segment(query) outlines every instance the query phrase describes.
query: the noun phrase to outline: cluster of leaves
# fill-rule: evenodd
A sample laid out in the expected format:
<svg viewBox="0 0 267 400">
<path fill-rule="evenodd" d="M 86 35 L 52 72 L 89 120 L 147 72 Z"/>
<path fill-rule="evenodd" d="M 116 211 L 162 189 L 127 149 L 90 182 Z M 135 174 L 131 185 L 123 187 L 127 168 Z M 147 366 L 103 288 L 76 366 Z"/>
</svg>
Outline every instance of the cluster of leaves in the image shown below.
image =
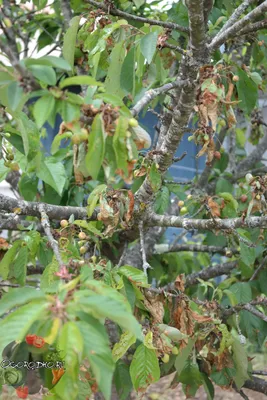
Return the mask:
<svg viewBox="0 0 267 400">
<path fill-rule="evenodd" d="M 38 58 L 27 57 L 20 62 L 21 68 L 32 76 L 38 88 L 32 91 L 29 81 L 18 74 L 13 67 L 0 64 L 1 132 L 0 181 L 4 180 L 10 171 L 21 172 L 18 187 L 19 195 L 26 201 L 38 201 L 61 206 L 86 206 L 88 220 L 75 219 L 73 215 L 60 223 L 51 222 L 51 231 L 57 241 L 62 260 L 67 269 L 63 269 L 51 248 L 51 241 L 41 232 L 38 219 L 27 216 L 28 227 L 18 226 L 21 232 L 0 241 L 0 276 L 13 284 L 33 286 L 10 289 L 3 295 L 0 305 L 0 327 L 5 334 L 0 337 L 0 353 L 15 340 L 22 358 L 30 353 L 24 339 L 30 334 L 44 338 L 52 354 L 56 347 L 65 362 L 65 373 L 55 376 L 50 371 L 42 377 L 44 385 L 50 392 L 50 399 L 84 399 L 99 390 L 109 400 L 113 382 L 121 399 L 126 399 L 132 388 L 141 394 L 162 376 L 176 370 L 173 384 L 181 383 L 187 396 L 193 396 L 202 384 L 211 400 L 214 396 L 213 383 L 225 387 L 236 385 L 239 389 L 250 376 L 252 365 L 238 336 L 239 331 L 260 350 L 267 337 L 267 322 L 245 310 L 240 312 L 240 328 L 232 316 L 226 321 L 221 318 L 222 308 L 249 302 L 259 296 L 266 295 L 266 271 L 262 271 L 256 280 L 247 283 L 265 256 L 266 233 L 260 229 L 228 231 L 222 235 L 219 229 L 201 234 L 199 241 L 205 245 L 238 248 L 239 255 L 226 254 L 236 265 L 231 277 L 218 284 L 199 279 L 199 284 L 187 289 L 180 274 L 188 275 L 209 266 L 214 260 L 205 253 L 196 255 L 188 252 L 153 255 L 150 260 L 153 270 L 149 270 L 148 277 L 141 271 L 128 265 L 117 266 L 121 231 L 131 229 L 134 212 L 134 195 L 146 177 L 155 195 L 154 211 L 162 215 L 169 209 L 171 196 L 176 195 L 185 212 L 203 219 L 247 217 L 266 213 L 265 196 L 267 185 L 265 177 L 251 175 L 241 179 L 238 187 L 228 171 L 229 155 L 222 150 L 215 152 L 216 135 L 224 128 L 233 128 L 236 123 L 232 105 L 236 105 L 248 117 L 257 104 L 258 90 L 265 87 L 267 56 L 267 35 L 259 34 L 256 41 L 241 44 L 241 56 L 251 51 L 250 66 L 239 66 L 235 51 L 214 52 L 212 65 L 202 66 L 195 110 L 198 127 L 194 134 L 195 142 L 203 147 L 198 156 L 207 153 L 207 164 L 214 162 L 210 182 L 215 184 L 215 193 L 208 196 L 187 194 L 190 187 L 165 183 L 153 158 L 158 153 L 151 151 L 145 157 L 137 151 L 151 147 L 150 137 L 132 116 L 130 107 L 141 99 L 148 90 L 172 81 L 170 67 L 181 59 L 181 55 L 166 47 L 166 43 L 186 46 L 188 35 L 158 27 L 114 17 L 100 10 L 89 11 L 84 1 L 75 0 L 72 5 L 75 14 L 66 33 L 62 38 L 63 15 L 56 1 L 50 8 L 51 14 L 46 13 L 47 1 L 33 1 L 37 11 L 30 19 L 12 2 L 11 7 L 20 29 L 32 39 L 38 30 L 38 51 L 57 41 L 62 48 L 62 58 L 49 55 Z M 154 10 L 142 0 L 122 1 L 113 3 L 125 11 L 177 23 L 188 29 L 188 10 L 182 1 L 172 5 L 166 14 Z M 210 16 L 209 33 L 216 34 L 233 11 L 233 2 L 216 0 Z M 50 156 L 44 155 L 40 139 L 46 135 L 44 124 L 54 126 L 58 113 L 63 121 L 53 142 Z M 179 295 L 164 296 L 149 290 L 153 277 L 161 285 L 174 281 Z M 245 130 L 240 128 L 236 130 L 237 145 L 236 154 L 238 162 L 245 156 Z M 111 349 L 107 330 L 114 323 L 119 330 L 119 337 Z M 40 289 L 36 290 L 29 274 L 28 267 L 44 270 L 33 277 L 40 279 Z M 152 101 L 151 106 L 164 103 L 167 107 L 171 97 L 161 96 Z M 1 384 L 11 382 L 10 371 L 1 370 Z M 21 391 L 25 376 L 16 381 L 17 393 Z M 32 359 L 37 359 L 41 353 L 31 348 Z M 71 86 L 79 86 L 80 94 L 71 93 Z M 98 213 L 97 221 L 89 221 L 96 208 Z M 201 306 L 189 299 L 197 297 L 202 302 Z M 10 21 L 7 17 L 2 23 L 10 29 Z M 13 210 L 12 218 L 20 214 L 20 208 Z"/>
</svg>

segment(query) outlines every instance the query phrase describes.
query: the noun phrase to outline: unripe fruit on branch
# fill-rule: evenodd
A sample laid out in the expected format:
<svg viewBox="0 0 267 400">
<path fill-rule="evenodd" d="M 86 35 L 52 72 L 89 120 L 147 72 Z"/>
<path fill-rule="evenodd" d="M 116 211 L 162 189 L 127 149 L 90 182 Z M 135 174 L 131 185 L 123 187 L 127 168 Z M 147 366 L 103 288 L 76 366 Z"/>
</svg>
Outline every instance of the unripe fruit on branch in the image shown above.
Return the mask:
<svg viewBox="0 0 267 400">
<path fill-rule="evenodd" d="M 179 351 L 177 347 L 173 347 L 172 350 L 172 354 L 174 355 L 178 355 Z"/>
<path fill-rule="evenodd" d="M 86 239 L 86 235 L 85 232 L 80 232 L 78 236 L 79 238 L 79 239 L 83 240 Z"/>
<path fill-rule="evenodd" d="M 161 360 L 165 363 L 168 363 L 170 358 L 168 354 L 165 353 Z"/>
<path fill-rule="evenodd" d="M 261 198 L 260 194 L 257 194 L 256 196 L 256 200 L 260 200 Z"/>
<path fill-rule="evenodd" d="M 178 205 L 179 207 L 183 207 L 184 205 L 184 201 L 180 200 L 179 202 L 178 200 Z"/>
<path fill-rule="evenodd" d="M 232 79 L 234 82 L 235 82 L 239 81 L 239 77 L 240 76 L 234 75 Z"/>
<path fill-rule="evenodd" d="M 88 249 L 84 246 L 83 245 L 80 249 L 80 254 L 85 254 L 87 250 Z"/>
<path fill-rule="evenodd" d="M 182 207 L 180 211 L 180 214 L 183 215 L 187 213 L 188 211 L 187 207 Z"/>
<path fill-rule="evenodd" d="M 222 119 L 221 118 L 218 122 L 218 125 L 222 127 L 226 126 L 226 121 Z"/>
<path fill-rule="evenodd" d="M 97 257 L 96 256 L 92 256 L 91 259 L 93 263 L 96 263 Z"/>
<path fill-rule="evenodd" d="M 189 200 L 191 200 L 193 196 L 190 194 L 187 196 L 188 201 Z"/>
<path fill-rule="evenodd" d="M 234 255 L 233 254 L 231 250 L 227 250 L 225 253 L 225 256 L 229 258 L 230 258 Z"/>
<path fill-rule="evenodd" d="M 203 138 L 206 143 L 209 139 L 209 137 L 206 133 Z"/>
<path fill-rule="evenodd" d="M 129 126 L 133 127 L 137 127 L 138 125 L 138 121 L 134 118 L 130 118 L 128 122 L 129 122 Z"/>
<path fill-rule="evenodd" d="M 60 221 L 60 225 L 62 228 L 66 228 L 69 224 L 67 220 L 62 220 Z"/>
<path fill-rule="evenodd" d="M 194 138 L 194 136 L 189 136 L 188 139 L 189 142 L 193 140 Z"/>
<path fill-rule="evenodd" d="M 241 194 L 240 200 L 243 204 L 244 203 L 247 201 L 248 197 L 247 195 L 243 194 L 242 196 Z"/>
</svg>

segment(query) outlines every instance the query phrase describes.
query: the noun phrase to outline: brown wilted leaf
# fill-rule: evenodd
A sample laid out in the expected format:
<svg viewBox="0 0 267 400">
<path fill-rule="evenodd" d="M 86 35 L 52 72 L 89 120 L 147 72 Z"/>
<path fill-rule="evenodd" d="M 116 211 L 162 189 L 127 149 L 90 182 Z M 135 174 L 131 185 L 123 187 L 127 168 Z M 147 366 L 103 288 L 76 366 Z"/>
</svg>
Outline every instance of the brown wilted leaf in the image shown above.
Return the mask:
<svg viewBox="0 0 267 400">
<path fill-rule="evenodd" d="M 215 217 L 220 217 L 221 214 L 220 207 L 212 198 L 213 197 L 209 197 L 207 203 L 210 210 L 212 216 Z"/>
<path fill-rule="evenodd" d="M 189 336 L 191 336 L 194 332 L 194 324 L 192 316 L 192 312 L 189 307 L 187 302 L 183 299 L 179 300 L 178 300 L 173 313 L 172 318 L 173 326 L 180 330 L 183 333 Z"/>
<path fill-rule="evenodd" d="M 0 250 L 7 250 L 9 246 L 9 243 L 2 237 L 0 237 Z"/>
<path fill-rule="evenodd" d="M 182 292 L 184 292 L 185 288 L 185 274 L 181 274 L 177 276 L 174 283 L 176 289 Z"/>
<path fill-rule="evenodd" d="M 212 319 L 211 317 L 199 314 L 198 313 L 191 310 L 191 314 L 194 320 L 198 322 L 199 323 L 205 323 L 213 320 Z"/>
<path fill-rule="evenodd" d="M 217 371 L 220 371 L 225 368 L 233 368 L 233 361 L 229 352 L 228 349 L 225 349 L 224 352 L 216 356 L 215 355 L 214 363 L 216 366 Z"/>
<path fill-rule="evenodd" d="M 161 324 L 163 323 L 164 311 L 164 300 L 163 295 L 155 295 L 147 291 L 146 291 L 144 295 L 144 304 L 147 309 L 150 313 L 154 324 Z"/>
</svg>

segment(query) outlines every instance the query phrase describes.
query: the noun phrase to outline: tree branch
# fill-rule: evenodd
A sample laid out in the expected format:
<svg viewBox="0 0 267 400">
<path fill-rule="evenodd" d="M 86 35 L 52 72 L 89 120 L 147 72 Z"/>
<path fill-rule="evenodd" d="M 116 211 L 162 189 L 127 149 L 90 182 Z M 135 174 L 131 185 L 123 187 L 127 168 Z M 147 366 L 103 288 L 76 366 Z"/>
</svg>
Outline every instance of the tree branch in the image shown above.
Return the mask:
<svg viewBox="0 0 267 400">
<path fill-rule="evenodd" d="M 133 15 L 129 13 L 121 11 L 117 9 L 112 5 L 108 6 L 106 4 L 102 3 L 98 3 L 97 1 L 91 0 L 85 0 L 87 4 L 88 3 L 99 9 L 101 9 L 114 16 L 117 16 L 122 17 L 128 20 L 138 21 L 140 22 L 147 23 L 151 25 L 155 25 L 164 27 L 165 28 L 180 31 L 186 33 L 188 33 L 188 28 L 182 26 L 171 22 L 165 22 L 157 20 L 150 19 L 138 16 Z"/>
<path fill-rule="evenodd" d="M 266 395 L 267 395 L 267 381 L 264 380 L 256 377 L 254 377 L 250 380 L 245 381 L 244 385 L 243 387 L 254 391 L 262 393 Z"/>
<path fill-rule="evenodd" d="M 65 29 L 68 28 L 70 20 L 72 19 L 72 11 L 70 5 L 70 1 L 66 0 L 61 0 L 61 8 L 64 19 L 64 25 Z"/>
<path fill-rule="evenodd" d="M 199 283 L 198 279 L 201 279 L 205 281 L 209 280 L 209 279 L 224 275 L 228 275 L 238 264 L 237 260 L 232 262 L 230 262 L 209 267 L 197 272 L 191 274 L 186 277 L 186 287 L 192 286 Z"/>
<path fill-rule="evenodd" d="M 44 203 L 33 202 L 29 202 L 22 200 L 15 199 L 4 195 L 0 194 L 0 210 L 4 210 L 13 213 L 15 208 L 16 214 L 21 215 L 40 217 L 40 212 L 39 210 L 40 204 L 43 204 L 46 213 L 50 219 L 60 220 L 63 219 L 69 219 L 70 216 L 73 215 L 75 219 L 82 219 L 86 218 L 88 220 L 97 220 L 97 210 L 95 210 L 91 217 L 88 219 L 87 211 L 85 207 L 59 206 L 52 205 Z"/>
<path fill-rule="evenodd" d="M 227 40 L 232 37 L 238 35 L 241 30 L 246 27 L 247 24 L 254 20 L 258 17 L 261 17 L 267 10 L 267 0 L 265 0 L 265 1 L 250 12 L 244 17 L 225 30 L 224 31 L 224 26 L 222 29 L 214 38 L 210 44 L 208 46 L 209 50 L 212 51 L 219 47 L 222 44 Z"/>
<path fill-rule="evenodd" d="M 255 280 L 262 269 L 266 266 L 267 260 L 267 256 L 265 256 L 265 257 L 262 261 L 258 268 L 255 271 L 251 277 L 250 280 L 251 281 Z"/>
<path fill-rule="evenodd" d="M 171 215 L 159 215 L 152 213 L 147 216 L 146 222 L 147 226 L 161 226 L 183 228 L 189 230 L 195 229 L 200 230 L 214 230 L 212 229 L 221 230 L 230 230 L 242 227 L 256 228 L 257 227 L 267 227 L 267 216 L 259 217 L 250 217 L 245 219 L 241 218 L 223 219 L 208 219 L 204 220 L 200 219 L 188 219 Z"/>
<path fill-rule="evenodd" d="M 238 33 L 239 37 L 241 35 L 246 35 L 250 33 L 257 32 L 259 30 L 266 29 L 267 27 L 267 21 L 265 18 L 264 20 L 254 23 L 248 25 L 244 28 Z"/>
<path fill-rule="evenodd" d="M 240 174 L 241 172 L 250 170 L 255 164 L 261 160 L 263 155 L 267 149 L 267 132 L 266 132 L 263 138 L 249 155 L 237 165 L 236 174 Z"/>
<path fill-rule="evenodd" d="M 238 249 L 216 246 L 212 246 L 197 244 L 188 244 L 184 243 L 186 244 L 177 244 L 173 245 L 165 244 L 156 244 L 154 247 L 154 254 L 161 254 L 173 252 L 180 252 L 184 251 L 195 252 L 200 252 L 215 253 L 225 255 L 229 252 L 230 252 L 234 255 L 239 253 Z"/>
<path fill-rule="evenodd" d="M 153 99 L 161 94 L 165 93 L 177 87 L 185 87 L 189 85 L 189 81 L 183 81 L 177 80 L 174 82 L 168 83 L 158 88 L 148 90 L 145 94 L 136 104 L 131 110 L 133 115 L 134 116 L 138 115 L 142 109 L 150 103 Z"/>
</svg>

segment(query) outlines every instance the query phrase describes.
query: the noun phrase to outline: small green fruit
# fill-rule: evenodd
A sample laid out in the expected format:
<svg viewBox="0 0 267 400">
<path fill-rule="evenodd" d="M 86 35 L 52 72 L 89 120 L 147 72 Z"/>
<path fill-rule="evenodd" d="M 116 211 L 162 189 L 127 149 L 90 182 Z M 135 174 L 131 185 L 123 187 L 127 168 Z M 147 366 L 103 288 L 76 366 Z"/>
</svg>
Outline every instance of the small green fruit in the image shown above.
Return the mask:
<svg viewBox="0 0 267 400">
<path fill-rule="evenodd" d="M 80 232 L 78 236 L 79 238 L 79 239 L 83 240 L 86 239 L 86 235 L 85 232 Z"/>
<path fill-rule="evenodd" d="M 179 351 L 177 347 L 173 347 L 172 350 L 172 354 L 174 355 L 178 355 Z"/>
<path fill-rule="evenodd" d="M 209 137 L 206 133 L 203 138 L 205 142 L 209 141 Z"/>
<path fill-rule="evenodd" d="M 191 200 L 193 196 L 190 194 L 187 196 L 188 201 L 189 200 Z"/>
<path fill-rule="evenodd" d="M 184 201 L 180 200 L 181 201 L 177 201 L 179 202 L 177 203 L 179 207 L 183 207 L 184 205 Z"/>
<path fill-rule="evenodd" d="M 80 254 L 85 254 L 87 250 L 88 249 L 84 246 L 83 245 L 80 249 Z"/>
<path fill-rule="evenodd" d="M 60 225 L 62 228 L 66 228 L 68 225 L 69 224 L 67 220 L 62 220 L 60 221 Z"/>
<path fill-rule="evenodd" d="M 96 256 L 92 256 L 91 259 L 94 264 L 96 263 L 97 257 Z"/>
<path fill-rule="evenodd" d="M 131 118 L 130 120 L 129 118 L 128 124 L 129 122 L 129 126 L 133 127 L 137 127 L 138 126 L 138 122 L 135 118 Z"/>
<path fill-rule="evenodd" d="M 193 140 L 194 140 L 194 136 L 192 135 L 193 136 L 189 136 L 188 139 L 189 142 Z"/>
<path fill-rule="evenodd" d="M 168 354 L 165 353 L 161 360 L 164 362 L 162 363 L 168 363 L 170 358 Z"/>
<path fill-rule="evenodd" d="M 180 215 L 183 215 L 187 213 L 188 211 L 187 207 L 182 207 L 180 211 Z"/>
<path fill-rule="evenodd" d="M 9 138 L 10 138 L 11 134 L 10 136 L 10 133 L 6 132 L 8 133 L 4 133 L 4 137 Z"/>
</svg>

